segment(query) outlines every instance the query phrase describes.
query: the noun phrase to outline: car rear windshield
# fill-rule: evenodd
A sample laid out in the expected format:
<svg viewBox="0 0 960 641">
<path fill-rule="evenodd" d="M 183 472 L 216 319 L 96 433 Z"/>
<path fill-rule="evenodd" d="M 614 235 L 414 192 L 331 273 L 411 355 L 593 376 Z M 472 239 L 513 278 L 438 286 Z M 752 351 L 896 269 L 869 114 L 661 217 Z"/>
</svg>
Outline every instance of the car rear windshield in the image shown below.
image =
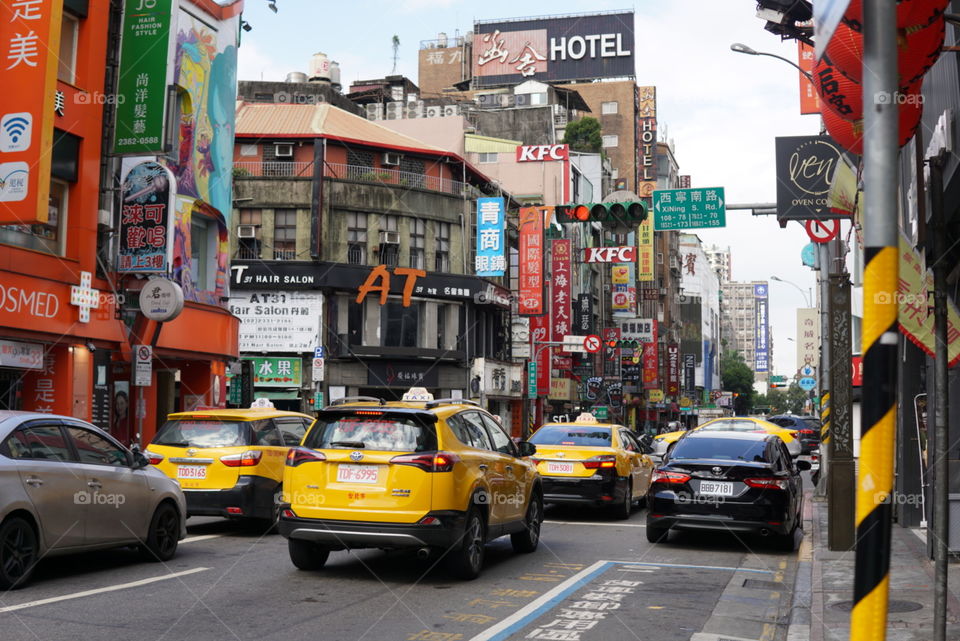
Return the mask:
<svg viewBox="0 0 960 641">
<path fill-rule="evenodd" d="M 161 428 L 151 443 L 158 445 L 205 448 L 244 446 L 249 444 L 249 423 L 239 421 L 208 419 L 203 420 L 191 419 L 168 420 Z"/>
<path fill-rule="evenodd" d="M 718 438 L 684 438 L 677 442 L 670 456 L 670 460 L 685 459 L 738 460 L 747 461 L 766 462 L 765 455 L 766 445 L 765 441 L 749 440 L 738 438 Z"/>
<path fill-rule="evenodd" d="M 365 449 L 369 450 L 414 452 L 435 450 L 437 446 L 436 432 L 432 416 L 389 414 L 372 412 L 371 414 L 349 414 L 337 413 L 321 414 L 305 439 L 303 446 L 314 449 Z"/>
<path fill-rule="evenodd" d="M 756 422 L 745 420 L 724 420 L 702 426 L 700 431 L 727 431 L 750 432 L 760 432 L 764 431 L 762 425 Z"/>
<path fill-rule="evenodd" d="M 555 445 L 611 447 L 611 432 L 610 428 L 590 427 L 578 427 L 557 425 L 543 427 L 531 437 L 530 442 L 539 445 Z"/>
<path fill-rule="evenodd" d="M 802 419 L 803 423 L 806 425 L 807 429 L 811 429 L 819 433 L 820 428 L 820 424 L 819 420 L 811 418 L 812 419 Z"/>
</svg>

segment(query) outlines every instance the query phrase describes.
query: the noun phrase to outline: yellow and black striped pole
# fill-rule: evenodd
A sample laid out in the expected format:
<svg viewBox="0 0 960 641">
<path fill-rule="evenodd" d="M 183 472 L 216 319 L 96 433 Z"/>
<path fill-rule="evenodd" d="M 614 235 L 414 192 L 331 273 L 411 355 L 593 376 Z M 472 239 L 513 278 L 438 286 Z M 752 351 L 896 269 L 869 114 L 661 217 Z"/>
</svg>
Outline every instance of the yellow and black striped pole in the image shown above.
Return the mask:
<svg viewBox="0 0 960 641">
<path fill-rule="evenodd" d="M 821 451 L 827 451 L 830 438 L 830 396 L 829 392 L 823 392 L 821 398 L 821 428 L 820 432 L 821 446 Z"/>
<path fill-rule="evenodd" d="M 895 19 L 895 0 L 863 0 L 864 65 L 864 179 L 865 183 L 864 244 L 864 311 L 862 341 L 864 373 L 861 407 L 861 441 L 856 508 L 856 555 L 853 608 L 851 616 L 851 641 L 885 641 L 887 620 L 892 513 L 893 468 L 896 427 L 898 242 L 896 209 L 898 178 L 898 115 L 896 101 L 890 99 L 897 90 L 897 57 Z"/>
</svg>

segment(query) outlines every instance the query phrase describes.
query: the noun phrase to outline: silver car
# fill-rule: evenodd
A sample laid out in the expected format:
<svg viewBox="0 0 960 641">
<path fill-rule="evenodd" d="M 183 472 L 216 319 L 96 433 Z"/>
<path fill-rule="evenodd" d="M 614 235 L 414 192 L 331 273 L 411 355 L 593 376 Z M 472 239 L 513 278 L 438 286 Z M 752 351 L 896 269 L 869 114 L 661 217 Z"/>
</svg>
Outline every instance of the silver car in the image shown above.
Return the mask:
<svg viewBox="0 0 960 641">
<path fill-rule="evenodd" d="M 27 582 L 38 560 L 47 556 L 119 546 L 137 545 L 147 560 L 166 561 L 174 556 L 180 539 L 185 538 L 185 499 L 177 483 L 150 465 L 142 453 L 128 450 L 101 429 L 76 418 L 40 413 L 0 411 L 0 589 L 18 588 Z"/>
</svg>

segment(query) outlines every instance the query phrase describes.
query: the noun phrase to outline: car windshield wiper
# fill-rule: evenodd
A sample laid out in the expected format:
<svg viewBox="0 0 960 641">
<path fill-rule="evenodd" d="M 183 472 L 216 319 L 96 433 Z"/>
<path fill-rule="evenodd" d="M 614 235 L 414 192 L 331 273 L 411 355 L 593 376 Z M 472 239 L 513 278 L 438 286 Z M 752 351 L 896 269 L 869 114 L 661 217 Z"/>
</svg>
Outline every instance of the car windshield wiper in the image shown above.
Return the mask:
<svg viewBox="0 0 960 641">
<path fill-rule="evenodd" d="M 331 446 L 336 447 L 343 447 L 359 449 L 365 449 L 365 443 L 361 441 L 335 441 L 331 442 Z"/>
</svg>

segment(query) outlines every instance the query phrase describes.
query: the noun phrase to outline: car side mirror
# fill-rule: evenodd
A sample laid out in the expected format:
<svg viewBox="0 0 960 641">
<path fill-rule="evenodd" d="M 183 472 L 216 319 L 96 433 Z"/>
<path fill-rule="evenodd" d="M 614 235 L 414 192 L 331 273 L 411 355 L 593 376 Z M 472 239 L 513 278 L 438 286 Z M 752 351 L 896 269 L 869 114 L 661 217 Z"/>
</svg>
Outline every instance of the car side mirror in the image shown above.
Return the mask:
<svg viewBox="0 0 960 641">
<path fill-rule="evenodd" d="M 649 454 L 654 451 L 653 444 L 653 436 L 649 434 L 643 434 L 638 440 L 641 450 L 642 454 Z"/>
<path fill-rule="evenodd" d="M 140 449 L 138 445 L 134 445 L 131 451 L 132 459 L 132 469 L 142 469 L 150 465 L 150 462 Z"/>
<path fill-rule="evenodd" d="M 812 467 L 811 462 L 806 460 L 798 460 L 794 462 L 796 467 L 799 471 L 809 471 Z"/>
<path fill-rule="evenodd" d="M 523 458 L 531 456 L 536 453 L 536 446 L 528 441 L 522 441 L 517 444 L 518 453 L 519 457 Z"/>
</svg>

